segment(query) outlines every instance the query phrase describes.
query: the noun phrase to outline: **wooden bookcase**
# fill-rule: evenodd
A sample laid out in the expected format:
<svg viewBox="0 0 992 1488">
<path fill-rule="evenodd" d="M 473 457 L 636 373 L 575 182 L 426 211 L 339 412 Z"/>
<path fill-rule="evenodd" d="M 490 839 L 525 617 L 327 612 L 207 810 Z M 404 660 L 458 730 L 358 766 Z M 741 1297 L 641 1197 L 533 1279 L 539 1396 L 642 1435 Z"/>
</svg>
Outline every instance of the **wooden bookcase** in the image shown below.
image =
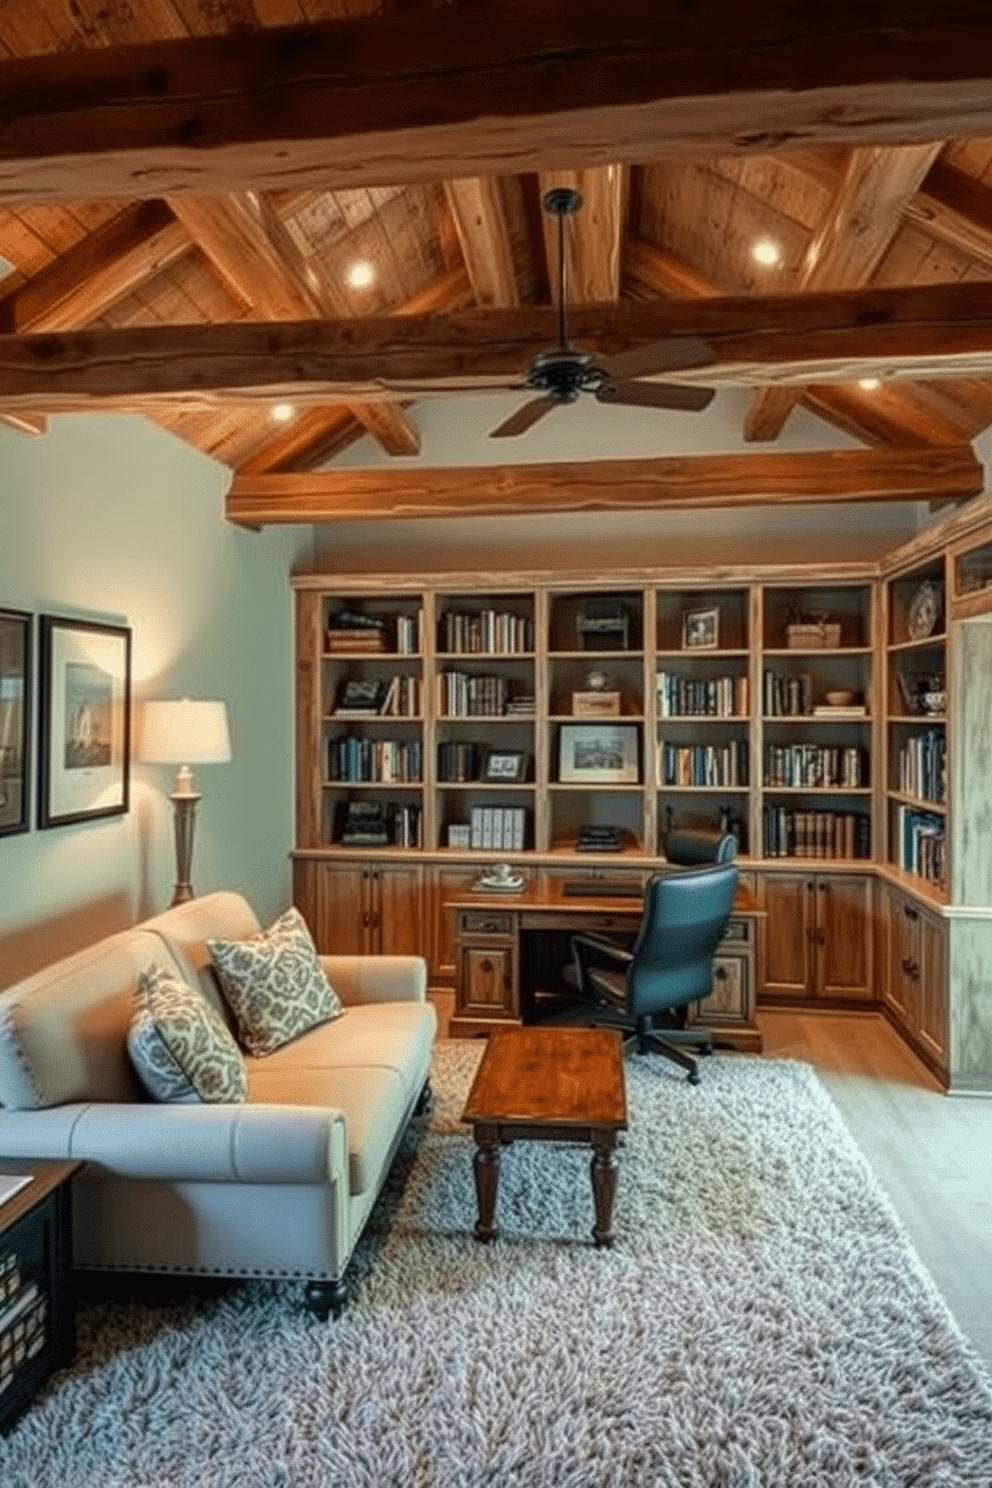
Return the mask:
<svg viewBox="0 0 992 1488">
<path fill-rule="evenodd" d="M 570 573 L 297 576 L 297 839 L 294 862 L 296 900 L 329 950 L 418 951 L 427 956 L 434 985 L 450 985 L 458 973 L 458 940 L 447 904 L 465 894 L 482 868 L 505 859 L 537 877 L 647 873 L 661 857 L 667 825 L 728 822 L 739 838 L 742 876 L 767 917 L 756 949 L 759 1000 L 885 1007 L 929 1065 L 946 1078 L 956 1059 L 950 1031 L 956 960 L 949 927 L 957 913 L 969 915 L 971 959 L 992 951 L 992 873 L 976 843 L 992 773 L 982 767 L 992 680 L 992 510 L 979 520 L 964 513 L 876 564 Z M 387 842 L 343 843 L 340 835 L 351 801 L 381 803 L 409 822 L 406 835 Z M 341 715 L 344 684 L 397 678 L 414 703 L 402 714 Z M 350 737 L 355 755 L 417 761 L 418 778 L 345 779 L 330 763 Z M 327 637 L 342 609 L 383 622 L 381 651 Z M 907 857 L 909 813 L 925 813 L 943 828 L 944 852 Z M 582 826 L 620 828 L 619 852 L 577 851 Z M 589 717 L 592 671 L 617 712 Z M 489 817 L 508 835 L 473 839 L 471 833 Z"/>
</svg>

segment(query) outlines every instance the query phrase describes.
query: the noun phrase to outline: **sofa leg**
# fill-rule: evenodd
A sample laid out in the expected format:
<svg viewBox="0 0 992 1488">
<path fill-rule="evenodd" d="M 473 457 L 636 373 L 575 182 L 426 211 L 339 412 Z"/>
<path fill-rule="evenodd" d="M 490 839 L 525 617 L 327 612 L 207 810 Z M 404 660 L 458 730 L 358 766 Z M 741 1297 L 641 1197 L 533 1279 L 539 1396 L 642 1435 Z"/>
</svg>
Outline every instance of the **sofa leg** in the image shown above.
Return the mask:
<svg viewBox="0 0 992 1488">
<path fill-rule="evenodd" d="M 307 1305 L 314 1314 L 324 1322 L 331 1312 L 336 1319 L 343 1309 L 347 1300 L 347 1288 L 343 1279 L 329 1281 L 319 1280 L 310 1280 L 305 1284 L 304 1297 Z"/>
<path fill-rule="evenodd" d="M 433 1107 L 433 1094 L 429 1080 L 427 1080 L 424 1085 L 420 1093 L 415 1109 L 415 1115 L 424 1115 L 430 1112 Z"/>
</svg>

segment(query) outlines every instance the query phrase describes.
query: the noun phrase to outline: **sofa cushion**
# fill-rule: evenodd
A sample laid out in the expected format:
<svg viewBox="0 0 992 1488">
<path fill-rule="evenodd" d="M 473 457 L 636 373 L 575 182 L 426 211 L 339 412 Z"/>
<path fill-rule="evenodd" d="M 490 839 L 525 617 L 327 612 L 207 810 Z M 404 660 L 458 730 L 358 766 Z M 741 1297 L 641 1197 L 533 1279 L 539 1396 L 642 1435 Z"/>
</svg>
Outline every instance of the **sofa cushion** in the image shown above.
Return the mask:
<svg viewBox="0 0 992 1488">
<path fill-rule="evenodd" d="M 431 1003 L 382 1004 L 346 1009 L 341 1017 L 317 1028 L 259 1061 L 245 1056 L 250 1080 L 260 1063 L 275 1069 L 310 1073 L 330 1069 L 378 1067 L 392 1072 L 399 1078 L 407 1101 L 415 1099 L 429 1073 L 432 1047 L 436 1029 L 436 1013 Z"/>
<path fill-rule="evenodd" d="M 356 1196 L 377 1188 L 409 1107 L 402 1080 L 392 1069 L 372 1065 L 327 1069 L 274 1067 L 271 1059 L 248 1061 L 250 1103 L 258 1105 L 292 1105 L 342 1110 L 346 1121 L 348 1152 L 348 1179 L 350 1194 Z"/>
<path fill-rule="evenodd" d="M 155 964 L 139 976 L 137 1005 L 132 1018 L 127 1041 L 129 1054 L 142 1083 L 154 1099 L 167 1102 L 243 1103 L 247 1093 L 247 1081 L 242 1054 L 218 1015 L 196 990 Z"/>
<path fill-rule="evenodd" d="M 234 1014 L 242 1044 L 252 1055 L 265 1055 L 320 1024 L 341 1016 L 342 1007 L 321 966 L 308 928 L 299 911 L 292 907 L 267 930 L 246 940 L 208 939 L 207 943 L 225 996 Z"/>
<path fill-rule="evenodd" d="M 139 974 L 156 959 L 167 969 L 179 972 L 160 940 L 139 929 L 118 934 L 49 966 L 0 994 L 0 1104 L 11 1109 L 34 1109 L 85 1101 L 135 1102 L 145 1095 L 128 1057 L 126 1040 Z"/>
<path fill-rule="evenodd" d="M 220 890 L 177 905 L 142 923 L 142 929 L 160 937 L 189 985 L 199 988 L 208 1002 L 217 1010 L 236 1038 L 238 1030 L 232 1011 L 222 993 L 207 943 L 209 937 L 226 940 L 243 940 L 259 935 L 261 926 L 252 908 L 242 895 L 230 890 Z"/>
</svg>

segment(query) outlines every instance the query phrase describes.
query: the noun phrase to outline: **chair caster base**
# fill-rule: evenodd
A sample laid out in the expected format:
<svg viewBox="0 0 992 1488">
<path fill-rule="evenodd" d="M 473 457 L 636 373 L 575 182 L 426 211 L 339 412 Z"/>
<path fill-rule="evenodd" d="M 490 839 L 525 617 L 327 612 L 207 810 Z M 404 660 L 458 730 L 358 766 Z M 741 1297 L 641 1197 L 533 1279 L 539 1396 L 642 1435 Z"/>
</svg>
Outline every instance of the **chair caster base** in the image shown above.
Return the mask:
<svg viewBox="0 0 992 1488">
<path fill-rule="evenodd" d="M 304 1289 L 304 1298 L 308 1308 L 322 1321 L 326 1321 L 330 1313 L 336 1318 L 340 1316 L 347 1299 L 347 1288 L 343 1280 L 332 1281 L 312 1280 L 306 1283 Z"/>
</svg>

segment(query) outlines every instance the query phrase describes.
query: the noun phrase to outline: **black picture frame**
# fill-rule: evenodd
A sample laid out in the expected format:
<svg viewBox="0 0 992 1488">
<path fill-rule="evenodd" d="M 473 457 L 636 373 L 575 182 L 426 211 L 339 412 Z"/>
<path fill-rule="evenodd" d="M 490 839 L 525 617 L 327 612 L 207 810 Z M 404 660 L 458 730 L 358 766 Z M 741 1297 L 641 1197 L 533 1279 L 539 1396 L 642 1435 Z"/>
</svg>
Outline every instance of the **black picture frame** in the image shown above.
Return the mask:
<svg viewBox="0 0 992 1488">
<path fill-rule="evenodd" d="M 639 730 L 636 725 L 620 723 L 613 719 L 604 719 L 598 722 L 582 724 L 561 724 L 559 735 L 559 782 L 601 785 L 640 783 Z"/>
<path fill-rule="evenodd" d="M 32 614 L 18 610 L 0 607 L 0 837 L 27 832 L 30 828 L 30 746 L 31 738 Z"/>
<path fill-rule="evenodd" d="M 130 627 L 44 614 L 40 618 L 38 793 L 38 825 L 40 829 L 124 814 L 129 810 L 131 632 Z"/>
<path fill-rule="evenodd" d="M 493 749 L 488 754 L 484 765 L 483 780 L 489 783 L 518 783 L 524 780 L 527 766 L 527 756 L 525 752 Z"/>
</svg>

